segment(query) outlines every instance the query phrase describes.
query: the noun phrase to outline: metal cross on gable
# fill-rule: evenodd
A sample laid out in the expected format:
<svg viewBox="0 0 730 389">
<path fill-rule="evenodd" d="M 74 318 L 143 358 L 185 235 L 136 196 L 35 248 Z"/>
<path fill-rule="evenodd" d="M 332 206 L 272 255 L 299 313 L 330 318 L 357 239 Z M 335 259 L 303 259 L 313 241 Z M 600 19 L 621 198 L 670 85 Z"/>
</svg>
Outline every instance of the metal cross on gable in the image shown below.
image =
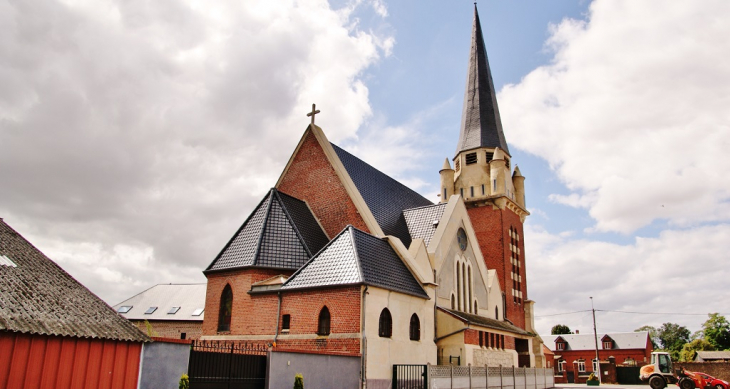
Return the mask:
<svg viewBox="0 0 730 389">
<path fill-rule="evenodd" d="M 312 104 L 312 110 L 309 114 L 308 112 L 307 115 L 309 118 L 311 115 L 311 124 L 314 124 L 315 116 L 316 114 L 320 113 L 320 110 L 316 110 L 316 104 Z"/>
</svg>

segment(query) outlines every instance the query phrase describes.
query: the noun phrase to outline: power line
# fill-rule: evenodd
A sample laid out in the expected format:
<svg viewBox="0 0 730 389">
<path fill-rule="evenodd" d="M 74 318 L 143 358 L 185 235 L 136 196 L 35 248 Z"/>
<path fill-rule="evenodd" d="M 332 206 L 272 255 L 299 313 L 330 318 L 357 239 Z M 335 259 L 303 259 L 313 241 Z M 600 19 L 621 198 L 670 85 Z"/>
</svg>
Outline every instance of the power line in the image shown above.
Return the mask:
<svg viewBox="0 0 730 389">
<path fill-rule="evenodd" d="M 626 311 L 608 310 L 604 310 L 596 309 L 596 311 L 601 312 L 619 313 L 628 314 L 655 315 L 670 315 L 693 316 L 707 316 L 709 313 L 691 313 L 669 312 L 644 312 Z M 567 315 L 574 314 L 578 313 L 591 312 L 591 310 L 579 310 L 581 311 L 576 311 L 543 315 L 536 315 L 535 318 L 549 317 Z M 724 313 L 719 313 L 719 315 L 724 316 L 730 316 L 730 314 Z"/>
<path fill-rule="evenodd" d="M 535 318 L 547 317 L 565 315 L 580 313 L 589 312 L 592 310 L 582 310 L 580 311 L 569 312 L 563 313 L 551 314 L 545 315 L 535 316 Z"/>
</svg>

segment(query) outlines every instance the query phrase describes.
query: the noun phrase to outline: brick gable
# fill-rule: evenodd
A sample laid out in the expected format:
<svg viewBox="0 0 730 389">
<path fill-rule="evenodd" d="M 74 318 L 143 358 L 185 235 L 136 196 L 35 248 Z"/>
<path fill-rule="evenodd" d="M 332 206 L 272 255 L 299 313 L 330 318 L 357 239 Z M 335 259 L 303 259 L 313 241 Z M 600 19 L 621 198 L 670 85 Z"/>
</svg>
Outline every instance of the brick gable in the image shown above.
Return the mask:
<svg viewBox="0 0 730 389">
<path fill-rule="evenodd" d="M 319 220 L 329 237 L 334 237 L 349 224 L 366 232 L 370 232 L 364 221 L 353 202 L 312 131 L 308 130 L 278 184 L 277 189 L 299 199 L 306 201 Z"/>
</svg>

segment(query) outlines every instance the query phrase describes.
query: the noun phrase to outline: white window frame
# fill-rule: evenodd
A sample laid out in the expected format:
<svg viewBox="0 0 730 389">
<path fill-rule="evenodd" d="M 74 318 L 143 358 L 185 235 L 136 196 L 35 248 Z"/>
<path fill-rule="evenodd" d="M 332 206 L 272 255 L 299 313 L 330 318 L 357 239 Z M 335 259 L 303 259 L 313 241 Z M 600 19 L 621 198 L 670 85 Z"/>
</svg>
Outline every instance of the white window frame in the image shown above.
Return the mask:
<svg viewBox="0 0 730 389">
<path fill-rule="evenodd" d="M 559 343 L 556 343 L 556 350 L 560 350 L 558 351 L 564 350 L 565 343 L 561 342 L 557 342 Z"/>
<path fill-rule="evenodd" d="M 585 361 L 577 361 L 578 368 L 578 372 L 582 373 L 586 371 L 585 368 Z"/>
<path fill-rule="evenodd" d="M 593 372 L 598 372 L 599 369 L 598 362 L 596 359 L 593 359 L 592 362 L 592 366 Z"/>
<path fill-rule="evenodd" d="M 558 363 L 558 373 L 561 373 L 565 371 L 565 367 L 566 361 L 564 360 L 559 360 Z"/>
<path fill-rule="evenodd" d="M 611 349 L 612 347 L 612 342 L 610 341 L 604 341 L 603 344 L 603 348 L 606 349 Z"/>
</svg>

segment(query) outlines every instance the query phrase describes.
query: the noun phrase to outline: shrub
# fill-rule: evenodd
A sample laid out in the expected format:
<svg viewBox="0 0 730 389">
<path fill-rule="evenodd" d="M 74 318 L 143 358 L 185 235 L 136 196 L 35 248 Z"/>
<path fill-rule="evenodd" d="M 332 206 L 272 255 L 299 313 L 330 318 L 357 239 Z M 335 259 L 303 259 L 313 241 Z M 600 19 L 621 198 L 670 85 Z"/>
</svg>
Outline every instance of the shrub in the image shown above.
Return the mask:
<svg viewBox="0 0 730 389">
<path fill-rule="evenodd" d="M 189 389 L 189 376 L 186 374 L 182 374 L 182 375 L 179 382 L 179 389 Z"/>
<path fill-rule="evenodd" d="M 293 389 L 304 389 L 303 379 L 303 375 L 299 373 L 298 372 L 295 376 L 295 380 L 294 384 Z"/>
</svg>

